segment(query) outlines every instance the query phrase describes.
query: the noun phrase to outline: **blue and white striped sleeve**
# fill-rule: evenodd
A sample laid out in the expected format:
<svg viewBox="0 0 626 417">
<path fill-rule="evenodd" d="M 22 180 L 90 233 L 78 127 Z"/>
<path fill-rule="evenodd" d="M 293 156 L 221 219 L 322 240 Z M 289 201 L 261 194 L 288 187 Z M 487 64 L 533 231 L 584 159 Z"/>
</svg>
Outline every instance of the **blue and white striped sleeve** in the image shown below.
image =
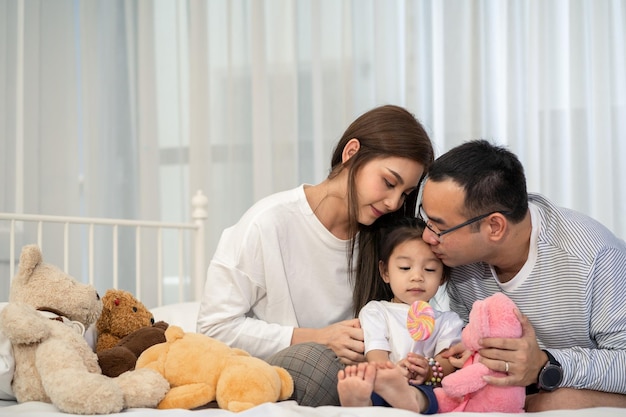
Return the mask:
<svg viewBox="0 0 626 417">
<path fill-rule="evenodd" d="M 565 349 L 548 349 L 562 365 L 564 372 L 564 379 L 561 386 L 626 394 L 626 253 L 623 249 L 609 248 L 599 253 L 589 276 L 591 296 L 589 335 L 598 348 L 573 347 Z"/>
</svg>

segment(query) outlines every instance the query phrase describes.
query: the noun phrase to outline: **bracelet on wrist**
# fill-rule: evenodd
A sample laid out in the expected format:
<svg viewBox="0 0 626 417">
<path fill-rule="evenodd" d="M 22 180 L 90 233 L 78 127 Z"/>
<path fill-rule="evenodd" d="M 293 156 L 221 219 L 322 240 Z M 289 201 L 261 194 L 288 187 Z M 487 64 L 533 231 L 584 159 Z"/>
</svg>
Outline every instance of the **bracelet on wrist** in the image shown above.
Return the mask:
<svg viewBox="0 0 626 417">
<path fill-rule="evenodd" d="M 438 361 L 431 357 L 432 358 L 427 358 L 428 362 L 429 369 L 429 373 L 424 383 L 431 386 L 437 387 L 441 386 L 441 381 L 444 376 L 442 367 Z"/>
</svg>

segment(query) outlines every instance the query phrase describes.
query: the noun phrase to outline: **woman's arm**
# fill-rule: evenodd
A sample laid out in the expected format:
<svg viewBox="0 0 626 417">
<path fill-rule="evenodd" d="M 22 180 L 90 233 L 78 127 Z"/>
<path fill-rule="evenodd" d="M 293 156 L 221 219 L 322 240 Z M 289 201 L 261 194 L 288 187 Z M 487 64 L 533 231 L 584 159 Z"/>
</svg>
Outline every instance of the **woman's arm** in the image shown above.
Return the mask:
<svg viewBox="0 0 626 417">
<path fill-rule="evenodd" d="M 294 328 L 291 344 L 310 342 L 314 342 L 322 344 L 332 349 L 343 364 L 347 365 L 362 362 L 366 359 L 363 354 L 364 349 L 363 332 L 360 327 L 358 318 L 340 322 L 320 329 L 302 328 Z"/>
<path fill-rule="evenodd" d="M 273 245 L 274 254 L 264 253 L 264 246 L 269 246 L 269 242 L 264 244 L 262 240 L 262 234 L 254 221 L 242 219 L 239 223 L 223 232 L 213 258 L 210 262 L 197 321 L 197 331 L 222 341 L 232 347 L 240 348 L 257 357 L 265 358 L 290 345 L 293 332 L 293 328 L 297 326 L 297 320 L 291 304 L 287 285 L 275 285 L 269 290 L 265 273 L 271 268 L 272 259 L 281 259 L 280 249 L 278 245 Z M 272 311 L 268 305 L 268 296 L 283 302 L 274 304 Z M 281 316 L 281 321 L 274 320 L 274 316 Z M 277 282 L 282 282 L 281 277 L 275 276 Z"/>
<path fill-rule="evenodd" d="M 291 321 L 292 325 L 271 323 L 250 316 L 251 307 L 265 296 L 265 291 L 252 283 L 249 277 L 239 271 L 213 260 L 209 267 L 207 281 L 201 303 L 197 323 L 197 331 L 222 341 L 230 346 L 242 349 L 255 356 L 265 358 L 289 346 L 291 341 L 296 321 L 285 316 L 285 323 Z"/>
</svg>

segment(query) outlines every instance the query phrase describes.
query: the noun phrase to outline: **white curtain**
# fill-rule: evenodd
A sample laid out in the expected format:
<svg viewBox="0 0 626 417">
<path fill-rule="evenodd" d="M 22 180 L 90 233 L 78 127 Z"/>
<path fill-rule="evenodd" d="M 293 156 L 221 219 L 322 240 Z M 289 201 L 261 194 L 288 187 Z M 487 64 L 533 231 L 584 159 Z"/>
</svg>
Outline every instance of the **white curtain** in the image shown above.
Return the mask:
<svg viewBox="0 0 626 417">
<path fill-rule="evenodd" d="M 327 175 L 332 147 L 353 118 L 374 106 L 390 103 L 406 106 L 425 124 L 439 154 L 468 139 L 483 138 L 508 145 L 525 164 L 529 190 L 541 192 L 562 205 L 590 214 L 623 238 L 626 233 L 626 0 L 229 0 L 0 0 L 0 211 L 187 221 L 192 194 L 200 188 L 209 198 L 207 257 L 211 256 L 222 229 L 234 223 L 247 208 L 262 196 L 306 182 L 315 184 Z"/>
</svg>

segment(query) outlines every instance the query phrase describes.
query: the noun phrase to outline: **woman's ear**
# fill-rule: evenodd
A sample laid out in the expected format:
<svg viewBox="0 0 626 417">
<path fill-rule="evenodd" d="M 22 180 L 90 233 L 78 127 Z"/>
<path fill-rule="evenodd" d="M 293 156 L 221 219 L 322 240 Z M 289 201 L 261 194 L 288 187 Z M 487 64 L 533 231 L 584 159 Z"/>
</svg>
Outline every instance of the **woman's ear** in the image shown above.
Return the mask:
<svg viewBox="0 0 626 417">
<path fill-rule="evenodd" d="M 385 283 L 389 283 L 390 280 L 389 279 L 386 266 L 385 263 L 381 259 L 378 264 L 379 269 L 379 273 Z"/>
<path fill-rule="evenodd" d="M 358 139 L 354 138 L 351 138 L 344 147 L 342 154 L 342 163 L 344 163 L 350 159 L 360 148 L 360 143 Z"/>
</svg>

